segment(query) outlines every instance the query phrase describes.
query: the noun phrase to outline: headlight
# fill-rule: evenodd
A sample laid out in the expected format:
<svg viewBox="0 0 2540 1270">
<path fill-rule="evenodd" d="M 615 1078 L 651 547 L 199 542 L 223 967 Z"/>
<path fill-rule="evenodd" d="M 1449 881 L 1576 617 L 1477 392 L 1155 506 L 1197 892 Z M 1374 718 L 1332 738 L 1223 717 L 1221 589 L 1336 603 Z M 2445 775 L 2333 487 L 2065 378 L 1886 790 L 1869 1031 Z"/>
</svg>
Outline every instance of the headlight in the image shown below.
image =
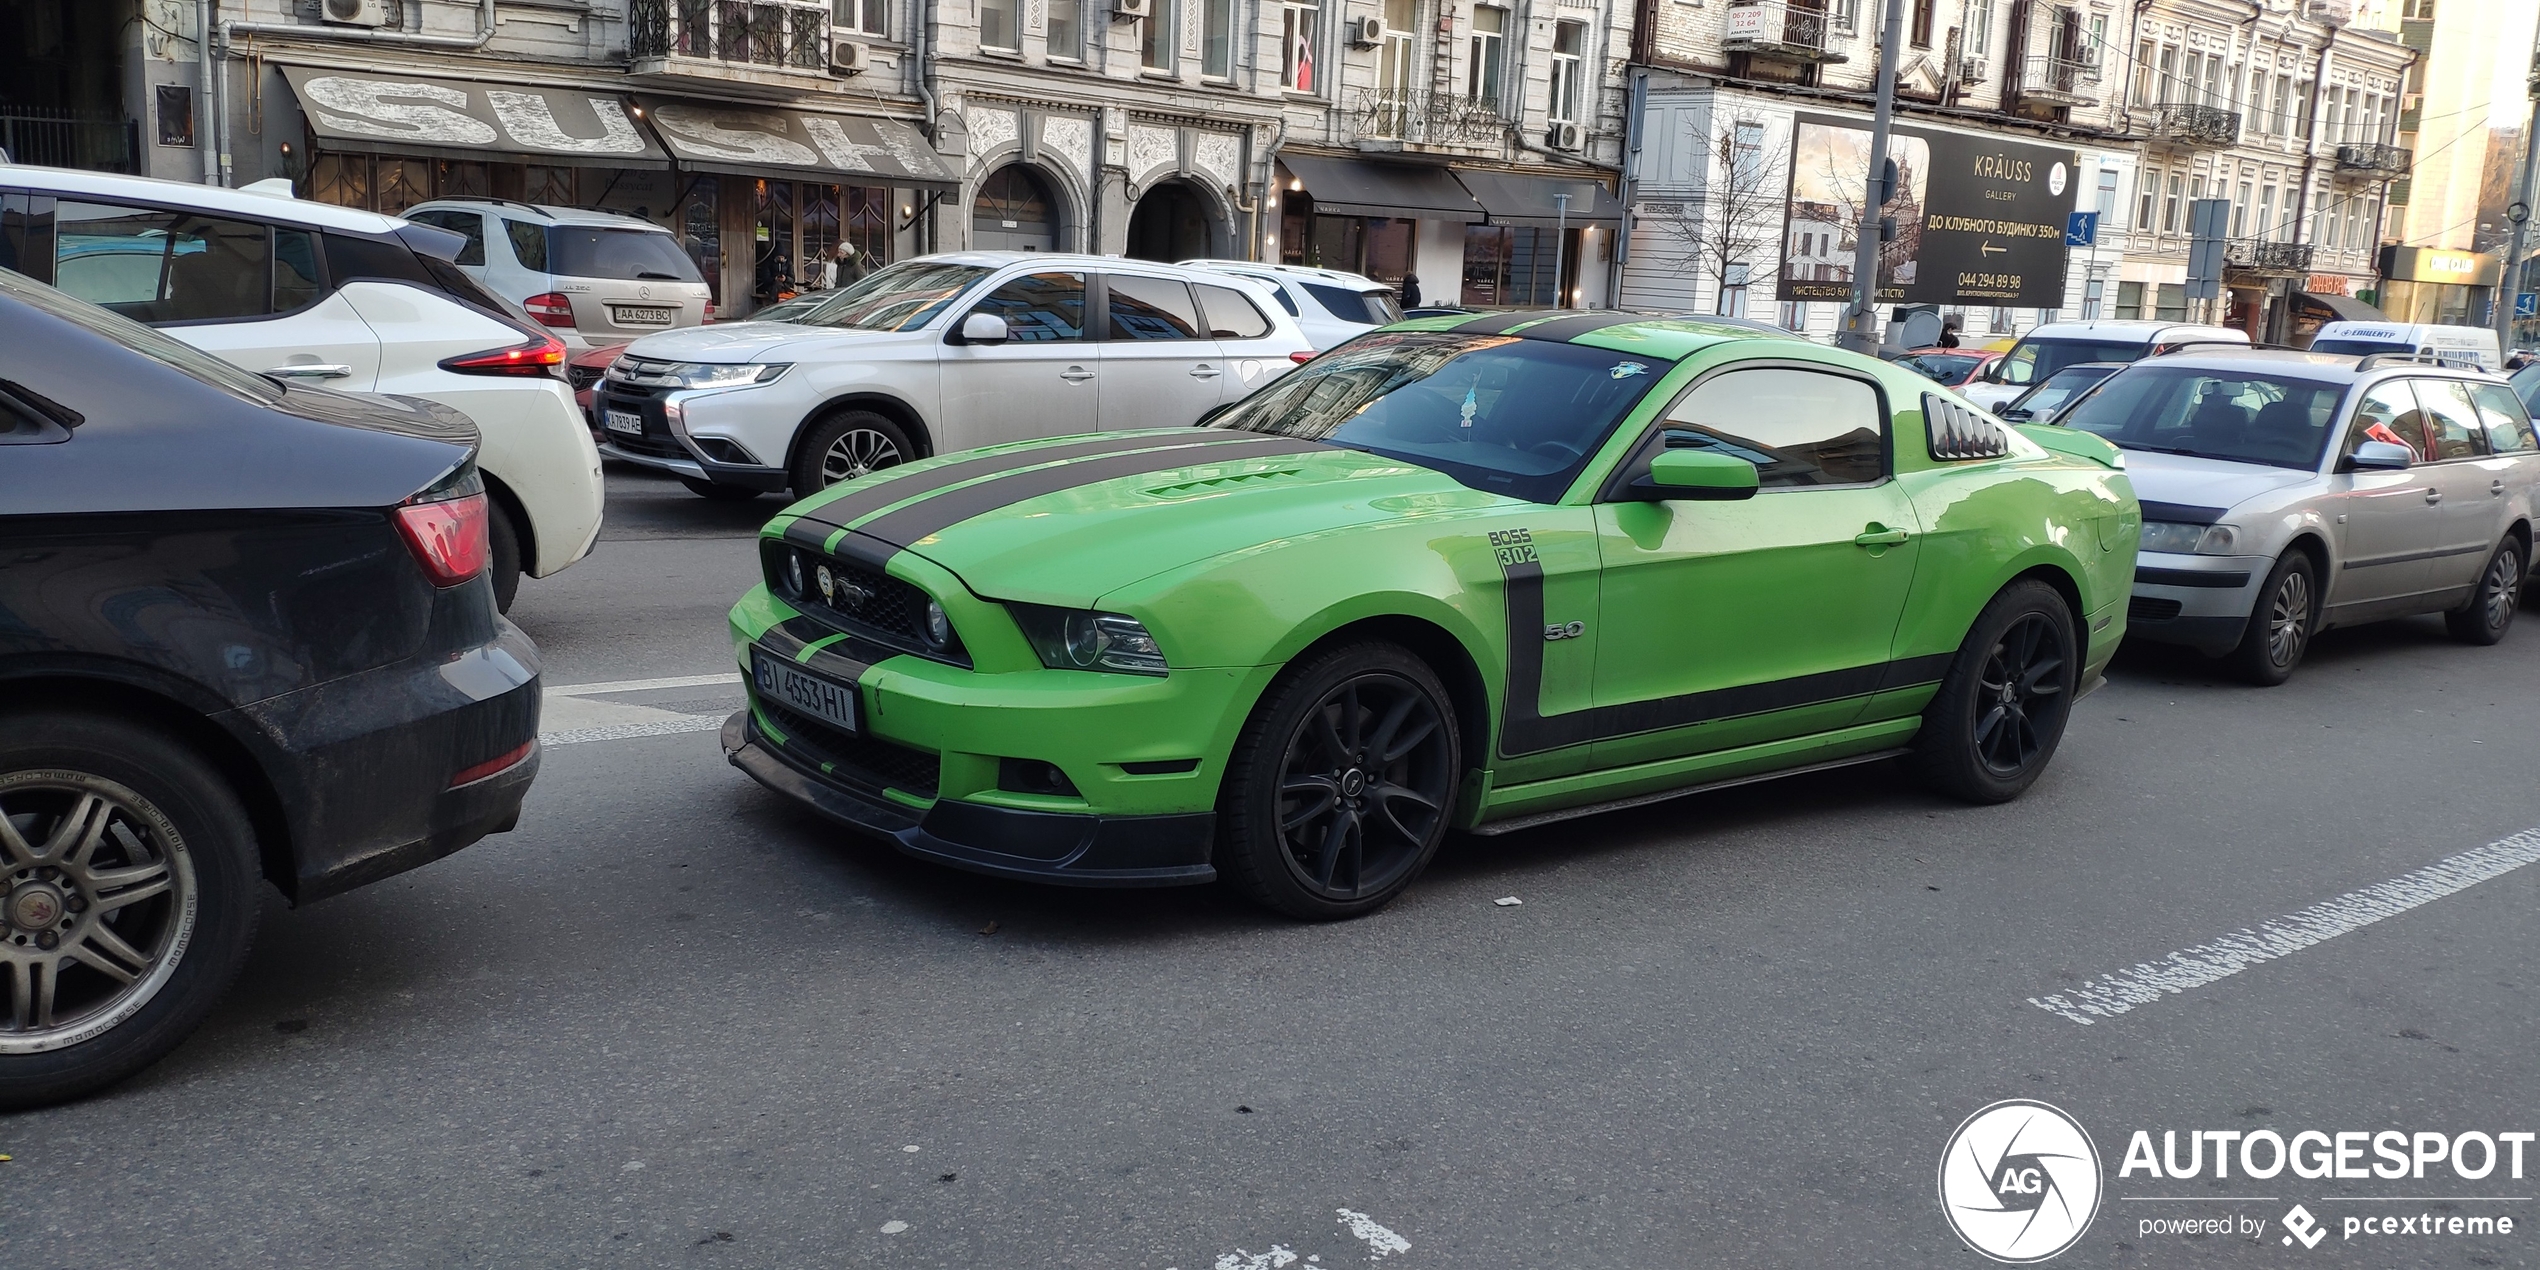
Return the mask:
<svg viewBox="0 0 2540 1270">
<path fill-rule="evenodd" d="M 658 377 L 683 388 L 696 389 L 727 387 L 773 381 L 787 369 L 790 364 L 740 364 L 676 363 Z"/>
<path fill-rule="evenodd" d="M 1166 675 L 1168 668 L 1154 637 L 1136 619 L 1123 615 L 1010 602 L 1007 606 L 1044 665 L 1054 669 L 1104 670 L 1149 675 Z"/>
<path fill-rule="evenodd" d="M 951 641 L 952 632 L 947 615 L 938 602 L 928 599 L 924 613 L 925 635 L 930 645 L 939 650 Z"/>
<path fill-rule="evenodd" d="M 2146 521 L 2141 531 L 2140 550 L 2176 554 L 2229 554 L 2236 547 L 2236 531 L 2229 525 L 2203 525 Z"/>
</svg>

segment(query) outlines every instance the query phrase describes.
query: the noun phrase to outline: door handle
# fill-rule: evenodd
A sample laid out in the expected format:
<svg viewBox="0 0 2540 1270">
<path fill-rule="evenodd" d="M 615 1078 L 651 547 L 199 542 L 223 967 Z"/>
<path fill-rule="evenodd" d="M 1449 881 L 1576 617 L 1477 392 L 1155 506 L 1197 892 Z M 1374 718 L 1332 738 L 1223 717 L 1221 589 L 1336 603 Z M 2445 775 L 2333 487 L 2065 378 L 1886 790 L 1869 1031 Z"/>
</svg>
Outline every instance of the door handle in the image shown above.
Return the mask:
<svg viewBox="0 0 2540 1270">
<path fill-rule="evenodd" d="M 2500 496 L 2505 492 L 2505 484 L 2500 478 L 2491 480 L 2490 491 L 2491 495 Z"/>
<path fill-rule="evenodd" d="M 274 377 L 307 378 L 346 378 L 353 374 L 351 366 L 339 364 L 294 364 L 269 368 L 264 373 Z"/>
<path fill-rule="evenodd" d="M 1190 375 L 1196 378 L 1214 378 L 1219 376 L 1220 372 L 1212 366 L 1205 364 L 1201 364 L 1191 368 Z"/>
<path fill-rule="evenodd" d="M 1094 372 L 1086 370 L 1080 366 L 1071 366 L 1060 373 L 1059 378 L 1072 383 L 1081 382 L 1094 378 Z"/>
<path fill-rule="evenodd" d="M 2441 491 L 2434 489 L 2426 489 L 2425 494 L 2425 502 L 2429 505 L 2439 504 L 2442 498 Z"/>
<path fill-rule="evenodd" d="M 1909 531 L 1901 529 L 1889 529 L 1874 523 L 1852 539 L 1856 545 L 1866 547 L 1881 547 L 1902 544 L 1911 537 Z"/>
</svg>

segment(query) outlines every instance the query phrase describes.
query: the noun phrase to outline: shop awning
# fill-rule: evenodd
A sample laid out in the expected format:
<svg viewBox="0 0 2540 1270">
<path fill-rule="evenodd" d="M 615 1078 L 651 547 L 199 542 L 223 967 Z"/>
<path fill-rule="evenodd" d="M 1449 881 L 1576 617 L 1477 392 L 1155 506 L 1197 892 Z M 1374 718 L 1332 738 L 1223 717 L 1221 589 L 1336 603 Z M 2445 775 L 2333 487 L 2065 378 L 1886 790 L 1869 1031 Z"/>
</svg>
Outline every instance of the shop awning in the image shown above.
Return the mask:
<svg viewBox="0 0 2540 1270">
<path fill-rule="evenodd" d="M 547 164 L 650 168 L 668 167 L 668 157 L 631 115 L 620 95 L 611 91 L 494 84 L 424 76 L 287 66 L 281 69 L 300 103 L 314 142 L 325 149 L 471 160 L 507 160 Z"/>
<path fill-rule="evenodd" d="M 2373 306 L 2356 299 L 2340 295 L 2302 291 L 2296 293 L 2301 301 L 2321 308 L 2334 315 L 2335 320 L 2378 322 L 2388 322 L 2390 318 Z"/>
<path fill-rule="evenodd" d="M 1445 168 L 1376 163 L 1346 159 L 1283 155 L 1280 161 L 1304 186 L 1318 213 L 1445 220 L 1464 224 L 1484 221 L 1485 211 Z"/>
<path fill-rule="evenodd" d="M 1454 175 L 1485 210 L 1489 224 L 1553 228 L 1563 223 L 1557 195 L 1568 194 L 1566 224 L 1574 227 L 1590 224 L 1620 224 L 1623 205 L 1600 183 L 1589 180 L 1548 178 L 1455 168 Z"/>
<path fill-rule="evenodd" d="M 955 193 L 960 183 L 913 122 L 774 107 L 717 106 L 671 99 L 642 98 L 638 103 L 681 168 L 748 176 L 786 177 L 832 183 L 906 187 Z"/>
</svg>

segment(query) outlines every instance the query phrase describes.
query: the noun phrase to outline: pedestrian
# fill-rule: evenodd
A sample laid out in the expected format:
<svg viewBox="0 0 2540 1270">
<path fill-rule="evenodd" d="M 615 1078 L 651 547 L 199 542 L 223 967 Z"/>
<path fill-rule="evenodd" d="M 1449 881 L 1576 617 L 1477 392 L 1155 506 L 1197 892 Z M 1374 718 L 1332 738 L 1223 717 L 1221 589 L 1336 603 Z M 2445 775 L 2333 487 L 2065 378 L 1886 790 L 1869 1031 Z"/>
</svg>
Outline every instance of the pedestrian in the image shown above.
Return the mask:
<svg viewBox="0 0 2540 1270">
<path fill-rule="evenodd" d="M 1418 279 L 1416 274 L 1405 273 L 1400 289 L 1401 305 L 1406 310 L 1421 307 L 1422 298 Z"/>
<path fill-rule="evenodd" d="M 1957 324 L 1954 320 L 1945 322 L 1938 338 L 1938 347 L 1954 349 L 1960 347 Z"/>
<path fill-rule="evenodd" d="M 831 259 L 827 264 L 826 285 L 831 288 L 845 287 L 863 279 L 868 271 L 865 259 L 852 242 L 842 240 L 833 250 Z"/>
</svg>

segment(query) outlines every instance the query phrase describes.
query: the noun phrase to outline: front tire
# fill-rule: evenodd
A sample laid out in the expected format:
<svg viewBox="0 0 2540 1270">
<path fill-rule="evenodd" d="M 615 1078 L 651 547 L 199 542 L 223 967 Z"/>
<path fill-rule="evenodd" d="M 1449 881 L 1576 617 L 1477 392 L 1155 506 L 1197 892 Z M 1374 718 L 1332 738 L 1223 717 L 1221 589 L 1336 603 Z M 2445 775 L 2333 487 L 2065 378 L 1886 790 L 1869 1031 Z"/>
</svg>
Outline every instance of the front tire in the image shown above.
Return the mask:
<svg viewBox="0 0 2540 1270">
<path fill-rule="evenodd" d="M 866 410 L 847 410 L 821 418 L 802 438 L 788 476 L 795 498 L 807 497 L 831 486 L 875 471 L 915 460 L 920 455 L 901 427 L 881 414 Z"/>
<path fill-rule="evenodd" d="M 154 730 L 94 715 L 46 711 L 0 717 L 0 899 L 0 1111 L 66 1100 L 123 1078 L 165 1055 L 195 1029 L 233 980 L 246 956 L 257 920 L 257 854 L 247 817 L 224 780 L 191 749 Z"/>
<path fill-rule="evenodd" d="M 1291 917 L 1332 921 L 1372 913 L 1403 893 L 1429 863 L 1446 833 L 1462 770 L 1459 733 L 1448 693 L 1429 667 L 1405 649 L 1387 643 L 1362 643 L 1331 650 L 1285 673 L 1249 719 L 1233 751 L 1219 808 L 1218 867 L 1249 898 Z"/>
<path fill-rule="evenodd" d="M 2482 573 L 2478 588 L 2466 604 L 2445 614 L 2446 627 L 2454 640 L 2477 647 L 2498 643 L 2510 629 L 2520 602 L 2527 561 L 2524 546 L 2510 535 L 2498 547 Z"/>
<path fill-rule="evenodd" d="M 2287 681 L 2306 653 L 2308 642 L 2317 629 L 2319 589 L 2315 567 L 2307 553 L 2293 549 L 2279 559 L 2265 581 L 2239 644 L 2227 656 L 2227 665 L 2238 678 L 2255 686 L 2272 687 Z"/>
<path fill-rule="evenodd" d="M 2060 594 L 2040 581 L 2022 581 L 2004 589 L 1981 611 L 1925 713 L 1913 745 L 1913 762 L 1926 783 L 1957 798 L 1976 803 L 2001 803 L 2017 797 L 2034 782 L 2057 750 L 2078 684 L 2080 660 L 2073 616 Z"/>
</svg>

